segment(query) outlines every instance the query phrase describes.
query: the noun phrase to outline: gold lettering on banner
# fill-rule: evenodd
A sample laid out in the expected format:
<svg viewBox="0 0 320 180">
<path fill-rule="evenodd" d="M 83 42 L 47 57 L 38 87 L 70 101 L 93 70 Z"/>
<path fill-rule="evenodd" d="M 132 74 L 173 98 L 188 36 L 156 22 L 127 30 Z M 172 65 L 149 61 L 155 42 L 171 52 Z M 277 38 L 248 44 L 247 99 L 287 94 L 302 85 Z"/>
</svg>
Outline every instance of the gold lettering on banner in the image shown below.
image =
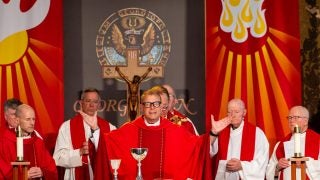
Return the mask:
<svg viewBox="0 0 320 180">
<path fill-rule="evenodd" d="M 120 117 L 126 117 L 126 116 L 128 109 L 126 103 L 126 99 L 122 99 L 118 101 L 115 99 L 110 99 L 106 100 L 102 100 L 101 103 L 101 107 L 98 112 L 116 113 L 118 112 Z M 194 98 L 190 98 L 187 102 L 182 98 L 180 99 L 178 99 L 178 104 L 177 102 L 176 109 L 179 111 L 186 112 L 186 114 L 192 115 L 196 115 L 197 113 L 197 111 L 195 111 L 189 108 L 191 105 L 195 100 Z M 75 101 L 73 107 L 74 112 L 77 112 L 79 109 L 79 101 Z"/>
</svg>

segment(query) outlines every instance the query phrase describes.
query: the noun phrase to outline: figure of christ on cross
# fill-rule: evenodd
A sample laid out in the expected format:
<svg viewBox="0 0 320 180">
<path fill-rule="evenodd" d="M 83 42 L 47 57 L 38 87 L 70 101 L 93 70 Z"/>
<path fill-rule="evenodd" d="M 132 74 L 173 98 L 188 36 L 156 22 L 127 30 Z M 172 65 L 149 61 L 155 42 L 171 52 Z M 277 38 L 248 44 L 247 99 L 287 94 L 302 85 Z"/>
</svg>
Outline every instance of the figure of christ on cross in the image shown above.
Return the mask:
<svg viewBox="0 0 320 180">
<path fill-rule="evenodd" d="M 119 70 L 121 69 L 117 66 L 116 65 L 115 69 L 118 73 L 122 79 L 126 81 L 128 87 L 127 100 L 127 104 L 128 112 L 130 119 L 130 120 L 134 120 L 136 117 L 138 112 L 139 98 L 139 86 L 142 81 L 146 78 L 152 69 L 152 67 L 149 67 L 145 73 L 141 76 L 137 75 L 134 75 L 132 81 Z"/>
</svg>

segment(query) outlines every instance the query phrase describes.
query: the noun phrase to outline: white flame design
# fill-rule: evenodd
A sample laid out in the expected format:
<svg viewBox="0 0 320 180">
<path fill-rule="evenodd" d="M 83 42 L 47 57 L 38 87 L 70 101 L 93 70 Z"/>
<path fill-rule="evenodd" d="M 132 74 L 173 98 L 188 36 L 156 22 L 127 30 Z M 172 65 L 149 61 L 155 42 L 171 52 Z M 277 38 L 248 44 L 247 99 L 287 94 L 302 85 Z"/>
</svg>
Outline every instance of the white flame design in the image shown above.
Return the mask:
<svg viewBox="0 0 320 180">
<path fill-rule="evenodd" d="M 21 12 L 20 7 L 20 1 L 18 0 L 12 0 L 8 3 L 7 4 L 0 0 L 0 28 L 1 26 L 0 33 L 0 41 L 4 40 L 7 37 L 13 34 L 21 31 L 30 29 L 37 26 L 38 25 L 44 20 L 48 13 L 50 5 L 50 0 L 37 0 L 33 6 L 34 7 L 30 8 L 27 12 Z"/>
</svg>

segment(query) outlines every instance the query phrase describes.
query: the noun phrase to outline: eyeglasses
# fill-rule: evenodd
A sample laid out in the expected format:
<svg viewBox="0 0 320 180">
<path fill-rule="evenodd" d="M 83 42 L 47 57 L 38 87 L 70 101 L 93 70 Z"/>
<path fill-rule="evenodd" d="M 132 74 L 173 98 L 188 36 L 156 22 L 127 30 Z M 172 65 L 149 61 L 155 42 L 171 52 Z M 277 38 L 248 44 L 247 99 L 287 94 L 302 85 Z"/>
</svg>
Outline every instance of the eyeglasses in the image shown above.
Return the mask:
<svg viewBox="0 0 320 180">
<path fill-rule="evenodd" d="M 154 102 L 143 102 L 142 105 L 147 108 L 150 108 L 151 106 L 156 108 L 159 107 L 160 107 L 161 103 L 161 101 L 156 101 Z"/>
<path fill-rule="evenodd" d="M 287 119 L 290 120 L 296 120 L 302 118 L 308 118 L 304 116 L 287 116 Z"/>
</svg>

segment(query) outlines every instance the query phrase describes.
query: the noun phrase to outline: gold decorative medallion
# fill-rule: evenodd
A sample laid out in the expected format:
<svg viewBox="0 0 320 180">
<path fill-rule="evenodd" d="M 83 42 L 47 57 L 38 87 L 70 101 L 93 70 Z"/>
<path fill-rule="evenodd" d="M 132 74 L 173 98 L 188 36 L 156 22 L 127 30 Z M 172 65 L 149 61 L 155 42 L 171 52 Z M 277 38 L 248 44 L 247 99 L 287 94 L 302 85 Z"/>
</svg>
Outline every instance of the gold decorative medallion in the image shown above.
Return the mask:
<svg viewBox="0 0 320 180">
<path fill-rule="evenodd" d="M 103 78 L 113 78 L 122 79 L 119 74 L 115 69 L 115 66 L 119 66 L 121 70 L 130 80 L 136 75 L 142 75 L 147 71 L 148 67 L 152 67 L 152 71 L 148 74 L 148 78 L 153 77 L 163 77 L 163 67 L 167 62 L 170 54 L 171 42 L 169 33 L 164 22 L 155 14 L 147 10 L 139 8 L 124 8 L 112 14 L 104 21 L 99 30 L 96 40 L 96 51 L 99 62 L 103 69 Z"/>
</svg>

